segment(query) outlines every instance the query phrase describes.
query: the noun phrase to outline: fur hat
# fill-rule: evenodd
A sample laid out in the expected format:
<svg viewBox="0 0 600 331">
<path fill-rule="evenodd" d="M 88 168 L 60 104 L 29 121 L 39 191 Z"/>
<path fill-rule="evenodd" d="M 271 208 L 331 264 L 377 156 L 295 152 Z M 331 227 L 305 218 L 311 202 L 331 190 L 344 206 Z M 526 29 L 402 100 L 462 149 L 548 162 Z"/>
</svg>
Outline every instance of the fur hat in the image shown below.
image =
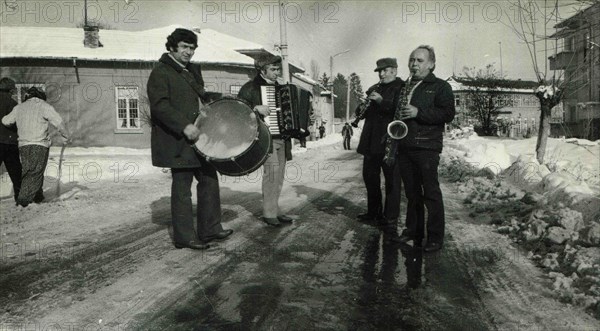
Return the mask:
<svg viewBox="0 0 600 331">
<path fill-rule="evenodd" d="M 282 59 L 280 56 L 278 56 L 268 53 L 264 54 L 261 54 L 255 58 L 255 68 L 259 70 L 263 68 L 264 66 L 272 64 L 281 63 Z"/>
<path fill-rule="evenodd" d="M 169 51 L 173 48 L 177 48 L 178 43 L 182 41 L 187 43 L 192 44 L 196 47 L 198 46 L 198 37 L 196 33 L 190 30 L 181 28 L 176 28 L 167 38 L 167 42 L 165 45 Z"/>
</svg>

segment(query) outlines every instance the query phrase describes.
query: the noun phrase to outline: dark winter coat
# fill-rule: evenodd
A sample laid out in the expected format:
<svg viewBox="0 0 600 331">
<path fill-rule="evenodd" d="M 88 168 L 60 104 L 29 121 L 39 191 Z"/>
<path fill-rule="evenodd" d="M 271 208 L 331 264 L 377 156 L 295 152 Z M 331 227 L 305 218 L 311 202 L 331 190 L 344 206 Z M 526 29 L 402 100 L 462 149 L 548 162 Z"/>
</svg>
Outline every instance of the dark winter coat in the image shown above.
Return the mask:
<svg viewBox="0 0 600 331">
<path fill-rule="evenodd" d="M 186 126 L 193 123 L 198 115 L 200 103 L 198 94 L 184 78 L 182 74 L 183 68 L 172 59 L 169 55 L 165 52 L 151 73 L 147 85 L 147 92 L 149 100 L 152 126 L 151 139 L 152 163 L 157 167 L 180 168 L 200 167 L 202 163 L 201 157 L 192 149 L 191 144 L 184 136 L 183 131 Z M 204 91 L 203 87 L 204 83 L 201 74 L 200 65 L 188 63 L 186 67 L 193 77 L 199 90 Z"/>
<path fill-rule="evenodd" d="M 274 84 L 269 84 L 262 78 L 260 74 L 257 74 L 253 80 L 249 81 L 242 86 L 237 96 L 239 98 L 247 102 L 252 109 L 258 105 L 262 105 L 261 94 L 261 86 L 270 85 Z M 285 145 L 285 150 L 286 160 L 292 160 L 291 145 L 291 139 L 287 138 L 289 139 L 284 139 Z M 282 138 L 274 135 L 273 139 L 280 139 Z M 272 143 L 270 147 L 270 151 L 272 154 Z M 258 116 L 263 120 L 263 116 Z"/>
<path fill-rule="evenodd" d="M 10 127 L 5 126 L 0 123 L 0 143 L 5 144 L 18 145 L 17 137 L 18 138 L 16 125 L 8 126 Z M 0 91 L 0 119 L 5 116 L 8 115 L 17 104 L 17 102 L 13 100 L 10 93 L 5 91 Z"/>
<path fill-rule="evenodd" d="M 427 149 L 442 152 L 443 140 L 444 124 L 452 121 L 455 115 L 455 101 L 452 89 L 448 82 L 438 78 L 431 72 L 416 88 L 413 93 L 410 104 L 418 108 L 418 112 L 416 118 L 404 121 L 408 127 L 408 131 L 407 136 L 399 141 L 398 145 L 400 149 Z"/>
<path fill-rule="evenodd" d="M 365 120 L 357 149 L 357 152 L 363 155 L 385 154 L 385 142 L 384 138 L 387 132 L 387 126 L 393 119 L 400 92 L 405 83 L 400 78 L 396 78 L 395 80 L 389 83 L 376 85 L 371 86 L 367 91 L 367 96 L 373 91 L 379 92 L 383 99 L 380 105 L 373 101 L 371 102 L 369 107 L 366 111 Z"/>
</svg>

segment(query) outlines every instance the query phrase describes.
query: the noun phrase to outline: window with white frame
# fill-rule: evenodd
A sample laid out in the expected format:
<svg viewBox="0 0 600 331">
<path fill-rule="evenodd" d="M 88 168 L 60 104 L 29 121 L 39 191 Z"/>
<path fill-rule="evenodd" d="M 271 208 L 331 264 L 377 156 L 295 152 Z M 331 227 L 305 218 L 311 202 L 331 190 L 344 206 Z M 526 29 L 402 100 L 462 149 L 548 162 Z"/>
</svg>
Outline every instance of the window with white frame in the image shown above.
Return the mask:
<svg viewBox="0 0 600 331">
<path fill-rule="evenodd" d="M 241 88 L 241 85 L 230 85 L 230 94 L 234 96 L 237 96 Z"/>
<path fill-rule="evenodd" d="M 16 85 L 16 100 L 19 104 L 23 102 L 27 91 L 30 88 L 34 86 L 40 88 L 41 88 L 42 91 L 46 92 L 46 87 L 44 83 L 19 83 L 14 85 Z"/>
<path fill-rule="evenodd" d="M 140 129 L 140 123 L 139 100 L 138 87 L 122 86 L 116 86 L 117 112 L 117 129 L 121 130 L 134 129 Z"/>
</svg>

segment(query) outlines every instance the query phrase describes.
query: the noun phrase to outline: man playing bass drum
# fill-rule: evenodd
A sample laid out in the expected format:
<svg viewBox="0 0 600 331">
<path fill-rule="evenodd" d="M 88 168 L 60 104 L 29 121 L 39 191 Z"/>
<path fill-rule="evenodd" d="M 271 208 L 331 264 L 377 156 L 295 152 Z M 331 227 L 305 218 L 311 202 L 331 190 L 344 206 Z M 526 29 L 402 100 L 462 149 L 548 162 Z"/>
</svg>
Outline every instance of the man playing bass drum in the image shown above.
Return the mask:
<svg viewBox="0 0 600 331">
<path fill-rule="evenodd" d="M 395 58 L 383 58 L 376 61 L 377 66 L 374 71 L 378 73 L 381 82 L 367 89 L 368 106 L 365 110 L 365 121 L 357 149 L 358 153 L 364 156 L 362 173 L 367 191 L 367 201 L 368 208 L 365 214 L 358 215 L 359 220 L 365 222 L 377 222 L 381 225 L 386 225 L 393 228 L 396 224 L 399 216 L 401 189 L 401 179 L 398 165 L 389 166 L 384 163 L 386 134 L 388 125 L 393 119 L 397 102 L 404 83 L 397 75 L 397 62 Z M 384 174 L 386 195 L 385 204 L 383 207 L 380 178 L 381 170 Z"/>
</svg>

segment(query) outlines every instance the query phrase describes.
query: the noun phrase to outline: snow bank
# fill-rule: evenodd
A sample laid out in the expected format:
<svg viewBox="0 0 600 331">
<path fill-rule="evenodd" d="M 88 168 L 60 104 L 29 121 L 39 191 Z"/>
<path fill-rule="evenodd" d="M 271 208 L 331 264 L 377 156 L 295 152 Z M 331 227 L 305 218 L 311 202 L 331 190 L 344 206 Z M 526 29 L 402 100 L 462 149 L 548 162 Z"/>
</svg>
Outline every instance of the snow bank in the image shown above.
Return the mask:
<svg viewBox="0 0 600 331">
<path fill-rule="evenodd" d="M 517 140 L 475 137 L 465 139 L 447 140 L 440 174 L 449 180 L 457 183 L 458 191 L 465 194 L 464 204 L 471 210 L 470 215 L 479 222 L 496 226 L 496 232 L 506 234 L 529 251 L 529 257 L 546 270 L 553 281 L 552 287 L 555 294 L 564 301 L 589 309 L 591 313 L 600 319 L 600 234 L 600 199 L 599 195 L 600 147 L 597 142 L 578 139 L 549 139 L 544 164 L 539 164 L 535 156 L 536 139 Z"/>
<path fill-rule="evenodd" d="M 544 164 L 539 164 L 535 156 L 536 138 L 518 140 L 472 136 L 468 138 L 446 141 L 447 149 L 446 153 L 464 158 L 469 164 L 478 169 L 488 169 L 496 175 L 523 189 L 540 193 L 550 202 L 561 202 L 582 212 L 587 218 L 597 216 L 600 202 L 600 148 L 598 141 L 594 142 L 581 139 L 548 139 L 547 150 Z"/>
</svg>

